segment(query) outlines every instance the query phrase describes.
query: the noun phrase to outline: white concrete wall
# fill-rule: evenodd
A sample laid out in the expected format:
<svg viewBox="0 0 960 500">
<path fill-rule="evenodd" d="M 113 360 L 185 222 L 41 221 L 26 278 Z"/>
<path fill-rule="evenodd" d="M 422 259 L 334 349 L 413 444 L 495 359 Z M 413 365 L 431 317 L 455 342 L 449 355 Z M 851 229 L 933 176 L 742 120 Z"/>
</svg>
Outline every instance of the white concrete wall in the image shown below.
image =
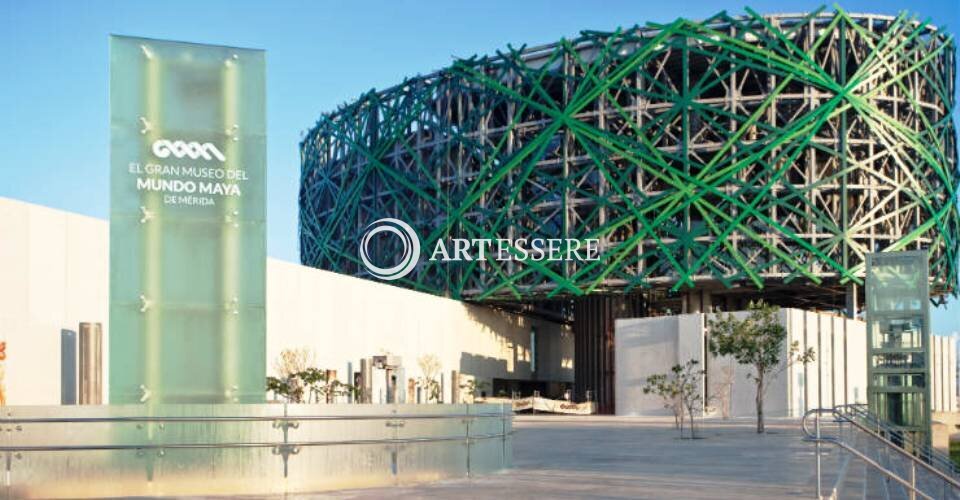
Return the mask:
<svg viewBox="0 0 960 500">
<path fill-rule="evenodd" d="M 782 308 L 779 321 L 787 328 L 788 337 L 784 347 L 784 353 L 794 341 L 802 351 L 813 347 L 817 360 L 806 364 L 794 363 L 766 381 L 767 387 L 764 409 L 769 416 L 801 416 L 806 410 L 814 407 L 866 402 L 866 331 L 864 322 L 834 315 Z M 618 320 L 615 325 L 617 413 L 623 415 L 665 414 L 660 400 L 654 396 L 641 394 L 647 376 L 667 372 L 672 365 L 691 359 L 703 359 L 702 346 L 699 352 L 681 352 L 679 345 L 704 346 L 704 326 L 715 316 L 697 313 L 679 316 Z M 728 357 L 709 356 L 706 363 L 708 372 L 706 378 L 707 394 L 712 397 L 712 413 L 723 414 L 723 399 L 729 399 L 729 411 L 732 416 L 755 416 L 755 382 L 747 377 L 753 370 Z M 746 312 L 734 312 L 735 317 L 743 318 Z M 728 390 L 730 396 L 718 397 Z"/>
<path fill-rule="evenodd" d="M 450 370 L 459 370 L 466 376 L 488 381 L 494 377 L 572 382 L 573 378 L 573 338 L 568 328 L 551 322 L 476 306 L 366 280 L 339 275 L 273 259 L 267 259 L 267 369 L 269 374 L 281 349 L 306 347 L 313 352 L 316 366 L 336 370 L 341 381 L 348 381 L 347 364 L 359 372 L 359 359 L 387 352 L 402 356 L 407 379 L 421 376 L 416 360 L 423 354 L 435 354 L 441 359 L 446 401 L 450 401 Z M 8 405 L 47 405 L 60 403 L 60 329 L 77 330 L 80 321 L 103 323 L 104 401 L 108 393 L 109 299 L 109 224 L 105 221 L 0 197 L 0 340 L 7 341 L 6 382 Z M 537 328 L 537 374 L 530 373 L 530 328 Z"/>
<path fill-rule="evenodd" d="M 459 370 L 466 378 L 475 377 L 488 382 L 495 377 L 500 378 L 573 382 L 573 337 L 569 329 L 552 322 L 500 311 L 329 272 L 273 260 L 268 263 L 268 373 L 273 373 L 273 363 L 282 349 L 306 347 L 314 353 L 316 366 L 337 370 L 339 379 L 346 380 L 347 363 L 351 363 L 352 371 L 359 371 L 360 358 L 386 353 L 401 356 L 406 378 L 419 378 L 421 374 L 417 359 L 424 354 L 435 354 L 442 364 L 445 399 L 450 400 L 450 370 Z M 537 373 L 531 373 L 530 328 L 537 331 Z"/>
<path fill-rule="evenodd" d="M 109 251 L 108 226 L 105 221 L 12 200 L 0 198 L 0 339 L 6 341 L 5 384 L 8 404 L 60 404 L 60 342 L 61 328 L 77 331 L 80 322 L 100 322 L 104 323 L 103 381 L 108 380 L 107 321 L 109 308 L 108 295 Z"/>
<path fill-rule="evenodd" d="M 668 410 L 664 409 L 660 398 L 652 394 L 644 394 L 642 390 L 648 376 L 668 371 L 669 367 L 680 362 L 678 354 L 679 326 L 680 318 L 687 316 L 701 316 L 698 314 L 652 318 L 618 319 L 615 323 L 615 377 L 616 411 L 618 415 L 661 415 L 668 414 Z"/>
<path fill-rule="evenodd" d="M 791 389 L 794 393 L 791 398 L 790 414 L 798 416 L 808 409 L 856 403 L 866 403 L 866 326 L 863 321 L 849 319 L 834 314 L 820 313 L 790 309 L 789 332 L 791 342 L 795 340 L 802 349 L 812 348 L 817 355 L 815 361 L 806 365 L 794 364 L 788 369 L 791 373 Z"/>
<path fill-rule="evenodd" d="M 958 411 L 956 388 L 957 360 L 957 345 L 952 337 L 933 336 L 931 346 L 931 366 L 933 375 L 931 388 L 932 406 L 932 412 L 953 412 Z"/>
</svg>

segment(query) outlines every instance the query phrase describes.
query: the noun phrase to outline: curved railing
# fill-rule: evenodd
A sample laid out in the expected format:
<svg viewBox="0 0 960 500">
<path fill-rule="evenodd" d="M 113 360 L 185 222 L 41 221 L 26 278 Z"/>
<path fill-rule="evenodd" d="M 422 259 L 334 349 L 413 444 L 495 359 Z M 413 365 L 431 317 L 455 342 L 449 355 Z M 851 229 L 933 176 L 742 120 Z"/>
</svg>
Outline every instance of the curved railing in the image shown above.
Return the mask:
<svg viewBox="0 0 960 500">
<path fill-rule="evenodd" d="M 7 482 L 0 486 L 0 498 L 109 497 L 191 495 L 278 494 L 393 485 L 486 473 L 509 467 L 512 459 L 512 409 L 507 405 L 266 405 L 199 405 L 65 407 L 6 407 L 0 420 L 0 451 L 5 458 Z"/>
</svg>

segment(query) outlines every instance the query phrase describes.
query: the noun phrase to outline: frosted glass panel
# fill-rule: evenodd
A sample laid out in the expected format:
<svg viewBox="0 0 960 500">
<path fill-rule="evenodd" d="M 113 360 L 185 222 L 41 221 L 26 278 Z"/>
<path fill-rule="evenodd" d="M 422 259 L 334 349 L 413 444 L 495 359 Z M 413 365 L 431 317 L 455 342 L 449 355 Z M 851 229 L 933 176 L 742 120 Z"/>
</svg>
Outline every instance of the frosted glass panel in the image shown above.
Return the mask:
<svg viewBox="0 0 960 500">
<path fill-rule="evenodd" d="M 110 403 L 209 403 L 262 402 L 265 395 L 265 57 L 263 51 L 115 36 L 110 38 L 111 216 Z"/>
<path fill-rule="evenodd" d="M 37 497 L 77 497 L 293 493 L 404 484 L 492 472 L 509 466 L 512 451 L 509 438 L 501 433 L 509 429 L 513 411 L 507 405 L 327 405 L 219 404 L 215 405 L 133 405 L 41 407 L 9 407 L 0 422 L 9 432 L 2 433 L 3 451 L 10 452 L 9 481 L 0 490 L 8 498 Z"/>
</svg>

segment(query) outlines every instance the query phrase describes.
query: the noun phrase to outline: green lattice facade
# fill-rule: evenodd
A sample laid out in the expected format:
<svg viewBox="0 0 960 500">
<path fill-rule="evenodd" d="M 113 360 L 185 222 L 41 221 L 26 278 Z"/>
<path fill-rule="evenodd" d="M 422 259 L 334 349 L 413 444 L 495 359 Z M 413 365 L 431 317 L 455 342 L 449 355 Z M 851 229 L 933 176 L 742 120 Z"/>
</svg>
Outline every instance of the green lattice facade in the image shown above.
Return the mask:
<svg viewBox="0 0 960 500">
<path fill-rule="evenodd" d="M 358 256 L 358 243 L 367 225 L 382 216 L 403 219 L 418 231 L 427 257 L 438 238 L 600 238 L 601 260 L 590 262 L 438 262 L 422 258 L 416 270 L 397 285 L 474 301 L 570 297 L 599 292 L 627 293 L 643 289 L 669 294 L 697 287 L 789 290 L 793 296 L 841 291 L 864 280 L 864 254 L 874 251 L 925 250 L 929 255 L 932 294 L 956 293 L 958 246 L 958 165 L 952 113 L 955 105 L 954 41 L 930 25 L 904 15 L 891 17 L 819 11 L 806 15 L 761 16 L 749 10 L 740 18 L 721 13 L 701 22 L 685 20 L 607 32 L 584 32 L 577 38 L 535 48 L 509 48 L 492 56 L 459 60 L 447 69 L 375 92 L 322 117 L 302 142 L 300 213 L 301 259 L 305 265 L 368 278 Z M 385 259 L 398 250 L 386 243 L 379 250 Z"/>
</svg>

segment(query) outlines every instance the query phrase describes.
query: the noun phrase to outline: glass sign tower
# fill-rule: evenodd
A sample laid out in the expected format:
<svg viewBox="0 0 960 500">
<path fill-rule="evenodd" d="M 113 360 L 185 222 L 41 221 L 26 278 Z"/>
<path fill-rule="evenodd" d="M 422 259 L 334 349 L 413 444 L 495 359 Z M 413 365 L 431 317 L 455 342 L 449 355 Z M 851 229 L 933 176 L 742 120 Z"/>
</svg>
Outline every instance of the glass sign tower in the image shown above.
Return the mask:
<svg viewBox="0 0 960 500">
<path fill-rule="evenodd" d="M 930 444 L 930 334 L 929 327 L 928 254 L 922 250 L 909 252 L 877 253 L 867 255 L 866 287 L 868 346 L 868 398 L 870 410 L 883 420 L 901 429 L 903 434 L 890 437 L 896 442 L 909 448 L 911 443 Z"/>
</svg>

